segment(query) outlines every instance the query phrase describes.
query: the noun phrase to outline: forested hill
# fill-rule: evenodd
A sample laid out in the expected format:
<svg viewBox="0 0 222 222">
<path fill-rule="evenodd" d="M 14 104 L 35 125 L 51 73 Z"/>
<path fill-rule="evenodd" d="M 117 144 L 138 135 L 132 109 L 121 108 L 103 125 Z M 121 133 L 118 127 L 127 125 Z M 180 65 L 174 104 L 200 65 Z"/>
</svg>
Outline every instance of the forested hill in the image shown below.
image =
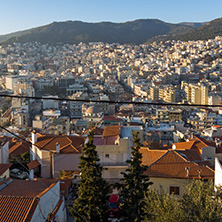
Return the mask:
<svg viewBox="0 0 222 222">
<path fill-rule="evenodd" d="M 191 40 L 203 40 L 212 39 L 216 37 L 214 36 L 222 36 L 222 18 L 218 18 L 220 19 L 216 19 L 210 22 L 206 23 L 200 27 L 189 32 L 185 34 L 176 35 L 175 37 L 177 37 L 174 39 L 186 40 L 184 41 Z"/>
<path fill-rule="evenodd" d="M 198 26 L 198 23 L 192 24 L 194 23 L 179 23 L 182 24 L 187 25 L 191 27 L 198 27 L 198 28 L 196 28 L 186 33 L 179 33 L 171 35 L 160 36 L 156 36 L 148 40 L 148 42 L 158 41 L 175 40 L 189 41 L 190 40 L 202 40 L 213 39 L 217 36 L 222 36 L 222 18 L 219 18 L 207 23 L 203 23 L 199 28 Z"/>
<path fill-rule="evenodd" d="M 186 33 L 195 29 L 191 26 L 186 24 L 173 24 L 164 22 L 160 20 L 154 19 L 145 19 L 141 20 L 137 20 L 123 23 L 99 22 L 101 23 L 89 23 L 78 21 L 54 22 L 48 25 L 43 26 L 27 30 L 0 36 L 0 41 L 3 42 L 10 43 L 15 41 L 18 42 L 30 42 L 37 41 L 43 43 L 59 43 L 100 42 L 104 42 L 111 43 L 115 42 L 123 44 L 128 43 L 140 44 L 144 43 L 149 39 L 155 36 L 164 35 L 171 35 L 180 33 Z"/>
</svg>

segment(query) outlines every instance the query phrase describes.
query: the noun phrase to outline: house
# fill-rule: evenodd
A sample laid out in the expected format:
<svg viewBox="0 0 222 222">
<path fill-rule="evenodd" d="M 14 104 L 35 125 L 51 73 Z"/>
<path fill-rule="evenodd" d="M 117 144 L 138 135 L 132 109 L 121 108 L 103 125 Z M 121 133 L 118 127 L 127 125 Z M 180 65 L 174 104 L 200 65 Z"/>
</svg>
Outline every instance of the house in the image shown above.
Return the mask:
<svg viewBox="0 0 222 222">
<path fill-rule="evenodd" d="M 177 150 L 196 150 L 200 155 L 203 160 L 207 160 L 208 161 L 213 165 L 214 165 L 214 160 L 216 149 L 216 143 L 211 141 L 209 141 L 203 138 L 195 136 L 196 137 L 187 140 L 187 142 L 181 142 L 172 144 L 172 149 Z"/>
<path fill-rule="evenodd" d="M 102 124 L 105 126 L 118 125 L 123 125 L 123 120 L 112 116 L 104 116 L 102 120 Z"/>
<path fill-rule="evenodd" d="M 115 125 L 113 126 L 106 126 L 103 131 L 102 135 L 94 135 L 93 141 L 97 151 L 100 159 L 100 164 L 104 167 L 103 174 L 103 178 L 110 182 L 119 182 L 123 175 L 120 173 L 123 172 L 128 168 L 128 164 L 125 162 L 131 157 L 131 151 L 130 147 L 134 144 L 132 144 L 132 133 L 137 131 L 140 134 L 138 135 L 141 140 L 143 139 L 143 133 L 142 128 L 137 126 L 135 127 L 130 126 L 128 127 L 122 127 L 119 125 Z"/>
<path fill-rule="evenodd" d="M 37 180 L 33 181 L 21 180 L 13 180 L 9 178 L 1 182 L 0 183 L 0 221 L 4 222 L 13 221 L 25 221 L 29 222 L 42 221 L 48 221 L 49 218 L 51 222 L 52 221 L 67 221 L 66 209 L 64 199 L 66 192 L 65 187 L 60 181 L 50 180 Z"/>
<path fill-rule="evenodd" d="M 144 174 L 149 175 L 150 179 L 153 183 L 152 188 L 157 191 L 160 192 L 172 194 L 179 196 L 181 196 L 183 193 L 187 184 L 189 184 L 194 179 L 201 179 L 205 181 L 210 179 L 214 179 L 214 170 L 206 164 L 209 164 L 209 162 L 200 161 L 202 160 L 199 156 L 199 161 L 194 161 L 191 155 L 187 155 L 181 152 L 174 150 L 169 150 L 153 163 L 152 163 Z M 196 154 L 194 155 L 199 155 L 195 150 Z"/>
<path fill-rule="evenodd" d="M 6 138 L 1 138 L 0 141 L 0 163 L 9 163 L 9 142 L 4 139 Z"/>
<path fill-rule="evenodd" d="M 128 167 L 126 160 L 129 159 L 128 143 L 128 139 L 126 138 L 122 138 L 120 137 L 120 133 L 121 127 L 117 125 L 118 126 L 109 126 L 105 127 L 102 135 L 94 135 L 93 142 L 96 147 L 96 151 L 97 151 L 100 159 L 100 163 L 103 167 L 103 178 L 110 182 L 119 182 L 119 181 L 122 177 L 121 171 L 122 172 L 124 172 Z"/>
<path fill-rule="evenodd" d="M 29 153 L 30 153 L 30 147 L 29 143 L 21 140 L 22 141 L 17 141 L 12 144 L 13 145 L 9 147 L 9 152 L 10 158 L 15 159 L 13 158 L 18 158 L 22 155 L 20 154 Z"/>
<path fill-rule="evenodd" d="M 150 166 L 151 164 L 155 162 L 165 154 L 167 153 L 167 150 L 151 149 L 150 149 L 147 147 L 142 147 L 140 148 L 140 152 L 142 155 L 142 165 Z"/>
<path fill-rule="evenodd" d="M 11 163 L 5 164 L 0 163 L 0 181 L 4 180 L 5 179 L 9 178 L 9 168 L 10 168 L 12 164 Z"/>
<path fill-rule="evenodd" d="M 33 176 L 33 170 L 39 171 L 39 172 L 43 178 L 53 177 L 58 179 L 60 170 L 69 170 L 73 171 L 78 170 L 79 158 L 82 152 L 82 148 L 84 144 L 84 139 L 79 136 L 57 136 L 48 134 L 42 135 L 32 131 L 32 148 L 30 157 L 33 162 L 30 166 L 31 174 L 29 175 Z"/>
</svg>

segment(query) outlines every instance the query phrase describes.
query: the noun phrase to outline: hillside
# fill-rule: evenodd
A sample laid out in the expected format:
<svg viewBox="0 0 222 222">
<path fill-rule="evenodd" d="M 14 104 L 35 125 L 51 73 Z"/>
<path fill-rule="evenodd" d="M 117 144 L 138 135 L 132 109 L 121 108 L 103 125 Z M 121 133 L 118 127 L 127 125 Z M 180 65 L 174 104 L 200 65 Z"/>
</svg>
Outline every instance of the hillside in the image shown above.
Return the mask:
<svg viewBox="0 0 222 222">
<path fill-rule="evenodd" d="M 220 19 L 216 19 L 210 22 L 206 23 L 200 27 L 189 32 L 185 34 L 182 34 L 173 36 L 174 39 L 178 39 L 187 41 L 188 40 L 205 40 L 214 38 L 219 35 L 222 36 L 222 18 L 218 18 Z"/>
<path fill-rule="evenodd" d="M 35 28 L 28 30 L 18 32 L 0 36 L 0 43 L 10 43 L 14 41 L 21 42 L 29 42 L 38 41 L 42 43 L 63 43 L 96 42 L 105 42 L 110 43 L 117 42 L 122 44 L 129 43 L 133 43 L 138 44 L 145 43 L 149 39 L 155 36 L 164 35 L 172 35 L 180 33 L 186 33 L 193 30 L 193 28 L 189 26 L 180 24 L 174 24 L 166 23 L 162 21 L 155 19 L 145 19 L 141 20 L 137 20 L 123 23 L 99 22 L 101 23 L 89 23 L 78 21 L 54 22 L 48 25 Z"/>
</svg>

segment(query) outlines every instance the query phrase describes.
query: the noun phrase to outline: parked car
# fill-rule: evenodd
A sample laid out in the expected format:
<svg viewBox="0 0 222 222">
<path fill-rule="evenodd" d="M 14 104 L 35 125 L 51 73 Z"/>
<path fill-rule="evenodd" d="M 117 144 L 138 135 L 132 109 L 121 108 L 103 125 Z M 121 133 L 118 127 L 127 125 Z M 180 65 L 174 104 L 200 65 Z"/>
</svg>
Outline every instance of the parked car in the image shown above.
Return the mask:
<svg viewBox="0 0 222 222">
<path fill-rule="evenodd" d="M 121 201 L 121 199 L 118 195 L 114 194 L 112 194 L 109 199 L 109 205 L 108 209 L 109 213 L 109 217 L 114 217 L 112 218 L 118 217 L 119 209 Z"/>
<path fill-rule="evenodd" d="M 10 177 L 12 178 L 25 180 L 25 179 L 29 178 L 29 174 L 28 173 L 16 168 L 15 168 L 11 170 L 10 173 Z"/>
</svg>

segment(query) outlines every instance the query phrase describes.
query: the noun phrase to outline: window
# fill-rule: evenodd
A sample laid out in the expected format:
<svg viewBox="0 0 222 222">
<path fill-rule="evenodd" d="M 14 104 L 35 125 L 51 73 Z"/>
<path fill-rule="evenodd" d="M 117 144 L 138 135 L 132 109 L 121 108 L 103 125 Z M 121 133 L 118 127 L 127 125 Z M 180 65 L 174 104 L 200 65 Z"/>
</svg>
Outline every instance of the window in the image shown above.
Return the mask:
<svg viewBox="0 0 222 222">
<path fill-rule="evenodd" d="M 170 186 L 170 194 L 179 195 L 180 195 L 180 187 L 178 186 Z"/>
<path fill-rule="evenodd" d="M 105 158 L 109 158 L 109 154 L 105 154 Z"/>
</svg>

